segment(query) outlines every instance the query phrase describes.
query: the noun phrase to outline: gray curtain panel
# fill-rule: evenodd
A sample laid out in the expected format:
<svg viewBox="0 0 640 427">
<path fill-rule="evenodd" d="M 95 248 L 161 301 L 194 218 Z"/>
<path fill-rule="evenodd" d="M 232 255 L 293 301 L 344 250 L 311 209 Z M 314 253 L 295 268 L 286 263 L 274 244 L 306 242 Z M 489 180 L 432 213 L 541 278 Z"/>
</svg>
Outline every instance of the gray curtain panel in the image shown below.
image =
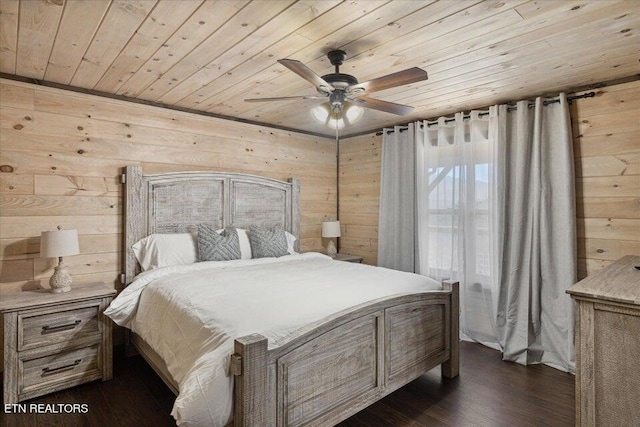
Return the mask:
<svg viewBox="0 0 640 427">
<path fill-rule="evenodd" d="M 389 134 L 385 128 L 383 135 L 381 177 L 378 242 L 378 265 L 384 267 L 410 272 L 414 272 L 415 240 L 414 212 L 415 188 L 415 145 L 414 124 L 409 124 L 408 128 L 400 132 L 402 128 L 396 127 Z"/>
<path fill-rule="evenodd" d="M 573 303 L 565 291 L 577 280 L 575 199 L 574 171 L 570 115 L 565 94 L 560 94 L 560 102 L 544 106 L 542 98 L 537 98 L 533 107 L 526 101 L 518 102 L 516 111 L 509 112 L 506 105 L 496 106 L 498 120 L 492 132 L 497 143 L 498 227 L 498 291 L 496 328 L 504 359 L 524 364 L 543 363 L 570 372 L 575 370 L 573 336 Z"/>
</svg>

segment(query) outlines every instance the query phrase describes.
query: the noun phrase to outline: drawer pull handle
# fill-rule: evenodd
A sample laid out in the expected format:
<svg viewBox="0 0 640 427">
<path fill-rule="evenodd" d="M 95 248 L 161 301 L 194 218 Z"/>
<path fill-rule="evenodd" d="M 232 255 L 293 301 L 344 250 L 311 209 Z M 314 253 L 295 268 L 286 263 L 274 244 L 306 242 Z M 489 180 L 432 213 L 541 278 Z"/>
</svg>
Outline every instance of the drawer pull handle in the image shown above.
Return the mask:
<svg viewBox="0 0 640 427">
<path fill-rule="evenodd" d="M 72 329 L 74 328 L 81 323 L 81 320 L 77 320 L 72 323 L 65 324 L 61 325 L 51 326 L 47 325 L 42 327 L 43 332 L 52 332 L 60 330 L 68 329 Z"/>
<path fill-rule="evenodd" d="M 74 362 L 69 364 L 53 368 L 47 367 L 46 367 L 41 370 L 45 373 L 50 373 L 63 370 L 72 368 L 80 364 L 80 363 L 82 359 L 76 359 Z"/>
</svg>

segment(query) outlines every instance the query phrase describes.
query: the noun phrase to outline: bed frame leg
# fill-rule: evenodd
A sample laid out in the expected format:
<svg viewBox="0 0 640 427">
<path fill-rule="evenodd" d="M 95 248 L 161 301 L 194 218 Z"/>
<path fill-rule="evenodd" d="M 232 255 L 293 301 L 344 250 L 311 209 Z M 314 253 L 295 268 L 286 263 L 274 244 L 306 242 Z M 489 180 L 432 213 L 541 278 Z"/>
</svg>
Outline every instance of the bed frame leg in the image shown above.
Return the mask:
<svg viewBox="0 0 640 427">
<path fill-rule="evenodd" d="M 258 333 L 235 339 L 235 353 L 232 357 L 232 368 L 234 376 L 234 427 L 241 427 L 264 426 L 267 419 L 267 339 Z"/>
<path fill-rule="evenodd" d="M 450 317 L 450 359 L 441 365 L 441 372 L 443 377 L 450 378 L 456 378 L 459 374 L 459 299 L 459 282 L 445 281 L 442 284 L 444 290 L 451 290 Z"/>
</svg>

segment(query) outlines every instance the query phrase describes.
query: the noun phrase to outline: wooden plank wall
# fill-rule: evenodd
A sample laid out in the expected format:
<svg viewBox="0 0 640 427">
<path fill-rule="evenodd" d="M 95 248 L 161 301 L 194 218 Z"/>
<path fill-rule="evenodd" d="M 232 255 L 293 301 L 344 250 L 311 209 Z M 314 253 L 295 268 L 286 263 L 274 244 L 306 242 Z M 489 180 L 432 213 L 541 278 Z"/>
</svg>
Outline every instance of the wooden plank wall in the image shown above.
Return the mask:
<svg viewBox="0 0 640 427">
<path fill-rule="evenodd" d="M 324 218 L 336 218 L 335 141 L 264 127 L 196 115 L 7 80 L 0 81 L 0 294 L 46 286 L 56 260 L 39 258 L 39 238 L 41 231 L 54 229 L 58 225 L 78 229 L 81 255 L 64 258 L 77 284 L 100 280 L 118 288 L 117 274 L 121 271 L 123 222 L 122 211 L 123 190 L 118 178 L 124 165 L 141 165 L 146 173 L 192 170 L 210 170 L 248 173 L 280 179 L 301 177 L 301 251 L 322 250 L 321 225 Z"/>
<path fill-rule="evenodd" d="M 339 175 L 340 210 L 339 215 L 341 225 L 340 252 L 363 256 L 363 263 L 377 265 L 378 214 L 379 204 L 382 137 L 373 134 L 355 137 L 340 141 Z"/>
<path fill-rule="evenodd" d="M 580 278 L 590 275 L 624 255 L 640 255 L 640 80 L 596 90 L 597 97 L 574 101 L 571 110 L 573 124 L 578 226 L 578 265 Z"/>
<path fill-rule="evenodd" d="M 640 80 L 597 90 L 597 97 L 574 101 L 571 110 L 573 124 L 576 182 L 578 229 L 578 262 L 580 279 L 594 273 L 623 255 L 640 253 Z M 365 263 L 376 265 L 377 258 L 377 239 L 380 161 L 382 137 L 371 134 L 342 140 L 340 150 L 340 218 L 343 229 L 343 236 L 340 240 L 342 252 L 362 255 Z"/>
</svg>

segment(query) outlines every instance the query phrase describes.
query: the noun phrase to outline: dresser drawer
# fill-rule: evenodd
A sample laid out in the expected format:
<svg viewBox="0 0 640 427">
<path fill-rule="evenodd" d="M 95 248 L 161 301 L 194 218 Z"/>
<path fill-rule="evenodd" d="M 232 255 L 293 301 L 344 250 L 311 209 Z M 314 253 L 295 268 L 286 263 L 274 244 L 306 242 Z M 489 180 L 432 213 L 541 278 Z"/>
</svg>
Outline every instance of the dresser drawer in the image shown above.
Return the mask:
<svg viewBox="0 0 640 427">
<path fill-rule="evenodd" d="M 24 399 L 47 392 L 100 378 L 101 374 L 99 358 L 100 350 L 100 343 L 89 346 L 65 351 L 54 354 L 28 359 L 19 359 L 19 387 L 18 394 Z"/>
<path fill-rule="evenodd" d="M 18 350 L 20 351 L 63 342 L 67 343 L 101 333 L 98 318 L 100 307 L 99 302 L 61 305 L 53 311 L 49 309 L 45 311 L 37 310 L 18 312 Z"/>
</svg>

